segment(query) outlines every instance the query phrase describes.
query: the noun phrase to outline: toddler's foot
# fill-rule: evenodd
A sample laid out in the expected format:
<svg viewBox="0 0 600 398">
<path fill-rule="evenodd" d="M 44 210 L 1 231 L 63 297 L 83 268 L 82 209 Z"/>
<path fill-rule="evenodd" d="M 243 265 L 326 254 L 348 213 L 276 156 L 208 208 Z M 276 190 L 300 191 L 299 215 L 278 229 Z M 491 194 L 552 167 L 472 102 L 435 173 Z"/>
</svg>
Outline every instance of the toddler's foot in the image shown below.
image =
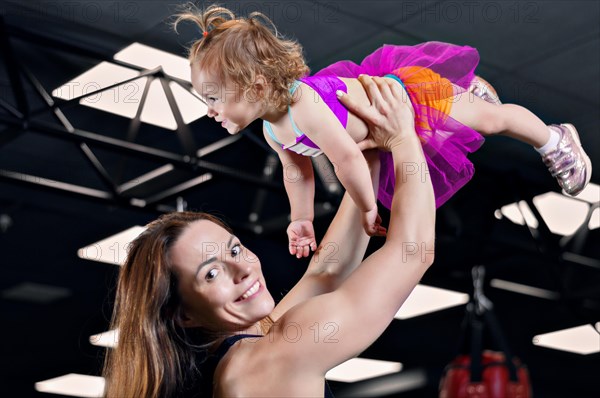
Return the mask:
<svg viewBox="0 0 600 398">
<path fill-rule="evenodd" d="M 575 196 L 581 192 L 586 186 L 590 180 L 592 171 L 592 167 L 591 162 L 581 145 L 577 131 L 573 125 L 569 124 L 563 124 L 559 125 L 550 125 L 549 128 L 555 131 L 559 134 L 559 138 L 558 143 L 555 148 L 550 150 L 541 156 L 553 177 L 555 177 L 565 193 L 571 196 Z"/>
</svg>

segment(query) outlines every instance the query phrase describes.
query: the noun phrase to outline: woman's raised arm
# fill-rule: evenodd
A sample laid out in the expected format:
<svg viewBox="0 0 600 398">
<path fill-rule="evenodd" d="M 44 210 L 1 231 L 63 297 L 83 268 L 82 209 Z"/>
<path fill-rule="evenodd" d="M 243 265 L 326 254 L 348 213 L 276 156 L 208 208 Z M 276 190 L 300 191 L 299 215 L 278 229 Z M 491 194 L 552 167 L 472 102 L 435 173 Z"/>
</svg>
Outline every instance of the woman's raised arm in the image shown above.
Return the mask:
<svg viewBox="0 0 600 398">
<path fill-rule="evenodd" d="M 398 83 L 376 78 L 362 77 L 362 81 L 368 91 L 373 105 L 365 111 L 353 109 L 351 100 L 344 102 L 368 123 L 374 140 L 392 152 L 396 176 L 396 185 L 392 206 L 390 226 L 385 244 L 362 263 L 334 292 L 315 297 L 293 308 L 283 315 L 270 334 L 270 341 L 279 346 L 278 352 L 286 352 L 287 359 L 297 364 L 306 359 L 310 366 L 294 368 L 300 378 L 304 371 L 306 377 L 322 376 L 331 368 L 363 351 L 380 336 L 433 261 L 435 221 L 435 208 L 433 192 L 421 146 L 414 130 L 414 124 L 410 105 L 401 102 L 402 89 Z M 315 339 L 312 332 L 315 328 L 335 330 L 329 339 Z M 291 342 L 285 333 L 290 325 L 303 332 L 298 339 Z"/>
</svg>

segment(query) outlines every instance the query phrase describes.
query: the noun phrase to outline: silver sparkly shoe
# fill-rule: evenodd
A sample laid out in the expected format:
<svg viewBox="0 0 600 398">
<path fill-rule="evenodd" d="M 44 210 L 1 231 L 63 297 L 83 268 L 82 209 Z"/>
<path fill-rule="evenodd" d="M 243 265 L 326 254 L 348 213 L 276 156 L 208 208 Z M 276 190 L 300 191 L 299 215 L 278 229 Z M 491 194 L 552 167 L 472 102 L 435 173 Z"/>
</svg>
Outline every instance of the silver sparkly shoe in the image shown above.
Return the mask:
<svg viewBox="0 0 600 398">
<path fill-rule="evenodd" d="M 546 154 L 542 158 L 554 178 L 556 178 L 559 184 L 566 194 L 571 196 L 575 196 L 581 192 L 587 185 L 590 180 L 592 172 L 592 167 L 591 162 L 581 145 L 578 133 L 574 126 L 570 124 L 561 124 L 548 126 L 559 133 L 560 137 L 559 142 L 556 149 Z"/>
<path fill-rule="evenodd" d="M 469 87 L 468 91 L 474 95 L 492 104 L 496 105 L 500 105 L 502 104 L 496 91 L 491 84 L 481 77 L 476 75 Z"/>
</svg>

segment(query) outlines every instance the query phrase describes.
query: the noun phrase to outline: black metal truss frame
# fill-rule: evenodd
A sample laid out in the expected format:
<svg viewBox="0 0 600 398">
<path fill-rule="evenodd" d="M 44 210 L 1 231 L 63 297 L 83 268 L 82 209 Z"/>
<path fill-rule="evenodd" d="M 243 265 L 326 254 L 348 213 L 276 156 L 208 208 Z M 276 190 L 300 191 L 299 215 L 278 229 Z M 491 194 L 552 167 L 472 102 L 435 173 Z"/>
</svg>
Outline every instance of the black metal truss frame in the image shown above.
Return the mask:
<svg viewBox="0 0 600 398">
<path fill-rule="evenodd" d="M 576 268 L 567 265 L 573 264 L 577 266 L 600 271 L 600 260 L 586 256 L 581 253 L 590 231 L 589 224 L 594 211 L 600 207 L 599 201 L 589 206 L 585 220 L 577 230 L 571 235 L 556 239 L 533 201 L 532 197 L 528 196 L 524 200 L 538 223 L 538 226 L 534 228 L 525 222 L 527 228 L 540 254 L 558 266 L 554 271 L 556 277 L 554 279 L 559 282 L 560 293 L 565 300 L 582 299 L 598 289 L 597 285 L 575 290 L 572 286 L 572 279 Z M 526 221 L 526 216 L 520 206 L 519 208 L 522 218 Z"/>
<path fill-rule="evenodd" d="M 487 208 L 488 215 L 479 227 L 477 238 L 472 238 L 476 264 L 484 264 L 487 268 L 499 264 L 505 264 L 515 258 L 523 259 L 522 255 L 536 257 L 536 263 L 541 260 L 543 266 L 540 270 L 554 285 L 543 287 L 555 295 L 547 299 L 557 301 L 566 306 L 575 317 L 587 323 L 591 321 L 588 315 L 596 310 L 599 302 L 599 287 L 597 278 L 585 279 L 582 275 L 597 274 L 600 269 L 600 259 L 586 255 L 583 248 L 587 245 L 590 232 L 590 221 L 595 211 L 600 208 L 600 202 L 591 203 L 584 199 L 574 198 L 570 200 L 584 202 L 588 207 L 585 219 L 575 232 L 567 236 L 560 236 L 552 231 L 533 200 L 540 192 L 538 188 L 523 180 L 515 178 L 511 171 L 498 171 L 480 165 L 486 174 L 493 177 L 500 190 L 509 195 Z M 526 229 L 531 240 L 518 238 L 504 239 L 492 232 L 496 221 L 491 215 L 498 204 L 515 203 L 525 224 L 522 228 Z M 529 221 L 529 215 L 524 212 L 520 202 L 524 202 L 538 225 L 532 225 Z M 531 281 L 520 281 L 518 275 L 512 275 L 510 282 L 529 285 Z M 485 250 L 492 247 L 494 248 L 492 256 Z"/>
<path fill-rule="evenodd" d="M 594 211 L 600 208 L 600 202 L 590 203 L 585 220 L 575 232 L 568 236 L 559 237 L 552 233 L 533 200 L 533 196 L 526 187 L 517 185 L 517 189 L 513 191 L 515 203 L 522 201 L 526 203 L 538 225 L 534 227 L 527 222 L 527 218 L 522 207 L 518 206 L 519 211 L 527 229 L 535 245 L 537 251 L 546 262 L 547 266 L 546 271 L 552 280 L 556 282 L 557 295 L 555 299 L 566 305 L 572 313 L 586 322 L 590 322 L 587 316 L 583 314 L 582 309 L 586 308 L 586 302 L 590 303 L 590 299 L 597 300 L 598 284 L 595 282 L 587 283 L 583 286 L 579 285 L 575 287 L 576 276 L 584 269 L 596 271 L 600 271 L 600 260 L 583 254 L 582 250 L 587 240 L 590 231 L 589 224 Z M 574 198 L 571 200 L 585 201 L 581 199 Z"/>
<path fill-rule="evenodd" d="M 14 170 L 0 169 L 0 180 L 41 189 L 47 189 L 119 206 L 160 212 L 181 210 L 181 206 L 173 207 L 169 201 L 211 179 L 212 175 L 251 184 L 258 189 L 246 227 L 257 233 L 261 233 L 287 225 L 288 216 L 284 215 L 268 220 L 262 220 L 261 215 L 267 191 L 283 192 L 283 184 L 274 182 L 273 175 L 279 164 L 270 148 L 248 131 L 221 139 L 202 148 L 198 148 L 188 127 L 184 122 L 169 83 L 174 82 L 191 93 L 191 83 L 165 73 L 161 67 L 149 70 L 121 61 L 112 59 L 93 50 L 44 36 L 13 26 L 8 26 L 0 15 L 0 52 L 3 56 L 16 106 L 0 98 L 0 124 L 7 127 L 0 132 L 0 148 L 23 133 L 34 132 L 76 144 L 91 168 L 104 184 L 106 189 L 101 190 L 27 174 Z M 32 43 L 40 44 L 61 51 L 67 51 L 101 61 L 105 61 L 139 71 L 137 76 L 68 100 L 54 100 L 33 73 L 17 59 L 10 42 L 11 36 Z M 78 105 L 80 100 L 129 83 L 143 77 L 148 77 L 137 112 L 130 124 L 125 141 L 74 127 L 62 111 Z M 146 100 L 150 85 L 154 79 L 159 79 L 177 124 L 176 132 L 184 153 L 176 153 L 134 143 L 141 125 L 141 113 Z M 258 176 L 220 164 L 203 160 L 205 155 L 225 148 L 242 139 L 247 139 L 264 148 L 266 160 L 262 175 Z M 127 156 L 139 159 L 147 159 L 163 163 L 158 169 L 121 184 L 115 182 L 119 179 L 111 175 L 95 155 L 90 145 L 118 152 L 123 156 L 121 172 Z M 198 176 L 172 186 L 146 197 L 132 197 L 125 195 L 126 192 L 163 175 L 174 168 L 196 172 Z M 317 173 L 325 189 L 316 189 L 315 217 L 332 213 L 331 201 L 339 198 L 341 190 L 338 182 L 327 179 L 321 174 Z M 40 109 L 32 110 L 25 94 L 23 78 L 29 83 L 45 105 Z M 49 114 L 55 117 L 57 123 L 51 123 L 37 118 Z M 320 164 L 316 171 L 321 171 L 324 167 Z"/>
</svg>

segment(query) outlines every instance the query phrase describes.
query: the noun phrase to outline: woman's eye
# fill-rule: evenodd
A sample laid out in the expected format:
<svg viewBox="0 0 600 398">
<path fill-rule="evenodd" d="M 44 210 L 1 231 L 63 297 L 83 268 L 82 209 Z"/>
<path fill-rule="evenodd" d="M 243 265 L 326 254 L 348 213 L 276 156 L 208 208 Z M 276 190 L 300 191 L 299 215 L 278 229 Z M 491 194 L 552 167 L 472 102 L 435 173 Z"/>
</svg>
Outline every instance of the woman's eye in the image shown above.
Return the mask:
<svg viewBox="0 0 600 398">
<path fill-rule="evenodd" d="M 239 244 L 237 244 L 233 246 L 231 250 L 231 254 L 235 257 L 237 257 L 241 252 L 241 245 Z"/>
<path fill-rule="evenodd" d="M 205 276 L 205 278 L 208 282 L 209 281 L 215 278 L 218 274 L 218 270 L 216 268 L 212 268 Z"/>
<path fill-rule="evenodd" d="M 212 97 L 208 97 L 208 101 L 211 103 L 214 103 L 216 100 L 216 98 Z"/>
</svg>

